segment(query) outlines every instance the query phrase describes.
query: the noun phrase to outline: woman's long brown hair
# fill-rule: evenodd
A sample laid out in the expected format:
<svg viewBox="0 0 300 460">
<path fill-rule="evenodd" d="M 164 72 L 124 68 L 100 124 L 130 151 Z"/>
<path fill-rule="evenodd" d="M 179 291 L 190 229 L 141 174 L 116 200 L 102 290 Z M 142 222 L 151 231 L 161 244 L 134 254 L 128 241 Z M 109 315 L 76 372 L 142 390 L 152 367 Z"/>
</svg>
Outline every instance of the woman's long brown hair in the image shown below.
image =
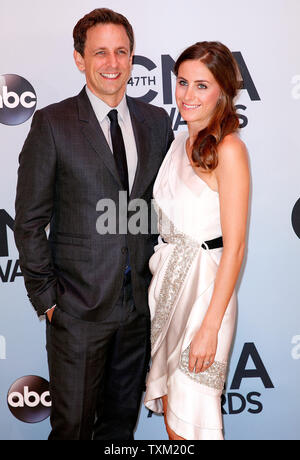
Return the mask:
<svg viewBox="0 0 300 460">
<path fill-rule="evenodd" d="M 183 51 L 175 63 L 174 70 L 175 75 L 178 76 L 179 67 L 184 61 L 191 60 L 199 60 L 204 63 L 211 72 L 219 85 L 221 89 L 221 96 L 216 107 L 215 112 L 210 121 L 208 126 L 199 132 L 192 148 L 192 159 L 196 166 L 200 167 L 207 171 L 212 171 L 217 167 L 218 161 L 217 146 L 225 136 L 236 131 L 239 127 L 239 121 L 233 101 L 240 87 L 238 66 L 231 52 L 226 46 L 219 42 L 205 42 L 198 42 Z"/>
</svg>

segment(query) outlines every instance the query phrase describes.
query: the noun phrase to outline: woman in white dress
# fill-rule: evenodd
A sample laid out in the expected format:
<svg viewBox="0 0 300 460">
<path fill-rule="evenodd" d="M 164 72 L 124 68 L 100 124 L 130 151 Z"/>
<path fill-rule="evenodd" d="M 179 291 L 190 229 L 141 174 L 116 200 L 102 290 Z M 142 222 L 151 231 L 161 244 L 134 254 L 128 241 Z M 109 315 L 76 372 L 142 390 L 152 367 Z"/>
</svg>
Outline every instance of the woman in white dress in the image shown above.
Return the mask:
<svg viewBox="0 0 300 460">
<path fill-rule="evenodd" d="M 177 105 L 183 119 L 187 122 L 188 130 L 177 135 L 161 167 L 154 186 L 154 200 L 159 219 L 159 242 L 149 263 L 153 276 L 149 291 L 149 303 L 151 314 L 152 363 L 147 380 L 145 399 L 146 407 L 157 413 L 164 413 L 166 428 L 170 439 L 207 440 L 223 439 L 221 405 L 221 396 L 225 381 L 228 358 L 235 326 L 236 308 L 235 286 L 243 260 L 247 222 L 249 187 L 249 171 L 246 147 L 237 134 L 239 124 L 234 105 L 234 99 L 239 88 L 238 69 L 231 52 L 220 42 L 199 42 L 185 50 L 175 63 Z"/>
</svg>

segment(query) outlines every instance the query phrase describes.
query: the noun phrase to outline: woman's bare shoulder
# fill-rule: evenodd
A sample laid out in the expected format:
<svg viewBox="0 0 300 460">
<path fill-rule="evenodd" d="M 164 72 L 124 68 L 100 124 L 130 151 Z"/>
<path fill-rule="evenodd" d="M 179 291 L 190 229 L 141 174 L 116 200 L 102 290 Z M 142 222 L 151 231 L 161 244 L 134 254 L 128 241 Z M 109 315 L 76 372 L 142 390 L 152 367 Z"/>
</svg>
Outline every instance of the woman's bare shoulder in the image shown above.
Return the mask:
<svg viewBox="0 0 300 460">
<path fill-rule="evenodd" d="M 218 150 L 222 152 L 225 151 L 238 151 L 240 150 L 247 151 L 246 145 L 241 139 L 237 133 L 231 133 L 227 135 L 226 135 L 219 144 L 218 149 Z"/>
<path fill-rule="evenodd" d="M 235 173 L 240 174 L 241 172 L 249 174 L 249 170 L 248 153 L 246 145 L 240 138 L 237 134 L 233 133 L 227 135 L 220 143 L 218 147 L 218 165 L 216 169 L 216 174 L 217 176 L 225 174 L 232 177 Z"/>
<path fill-rule="evenodd" d="M 224 161 L 228 162 L 241 160 L 242 161 L 248 160 L 248 154 L 246 145 L 240 138 L 237 133 L 231 133 L 227 135 L 223 139 L 218 146 L 218 157 L 219 163 L 223 163 Z"/>
</svg>

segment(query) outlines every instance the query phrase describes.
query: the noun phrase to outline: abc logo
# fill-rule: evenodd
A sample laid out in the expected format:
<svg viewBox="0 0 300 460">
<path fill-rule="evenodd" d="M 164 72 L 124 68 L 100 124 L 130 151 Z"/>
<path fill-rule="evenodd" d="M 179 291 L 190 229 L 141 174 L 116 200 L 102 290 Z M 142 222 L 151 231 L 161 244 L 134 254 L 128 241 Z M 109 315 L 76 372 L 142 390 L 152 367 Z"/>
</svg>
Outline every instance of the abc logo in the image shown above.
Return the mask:
<svg viewBox="0 0 300 460">
<path fill-rule="evenodd" d="M 31 423 L 35 423 L 40 422 L 45 419 L 50 415 L 51 403 L 48 381 L 40 377 L 31 375 L 20 378 L 13 383 L 8 392 L 7 399 L 8 406 L 12 414 L 18 419 L 24 422 Z"/>
<path fill-rule="evenodd" d="M 295 205 L 292 212 L 292 223 L 293 229 L 299 239 L 300 237 L 300 200 L 299 198 Z"/>
<path fill-rule="evenodd" d="M 25 78 L 12 74 L 0 75 L 0 123 L 7 125 L 18 125 L 23 123 L 31 117 L 34 112 L 36 106 L 37 100 L 36 94 L 31 84 Z"/>
</svg>

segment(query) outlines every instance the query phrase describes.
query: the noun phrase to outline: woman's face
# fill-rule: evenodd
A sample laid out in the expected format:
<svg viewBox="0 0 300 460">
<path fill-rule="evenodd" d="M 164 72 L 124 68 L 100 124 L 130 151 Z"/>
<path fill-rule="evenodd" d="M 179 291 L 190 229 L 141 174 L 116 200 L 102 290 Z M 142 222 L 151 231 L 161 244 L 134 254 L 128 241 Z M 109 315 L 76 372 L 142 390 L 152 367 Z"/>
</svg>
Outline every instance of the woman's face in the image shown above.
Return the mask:
<svg viewBox="0 0 300 460">
<path fill-rule="evenodd" d="M 186 60 L 179 67 L 175 93 L 177 105 L 182 117 L 188 124 L 189 128 L 192 127 L 198 132 L 207 126 L 214 112 L 219 99 L 221 95 L 221 89 L 210 70 L 199 60 Z"/>
</svg>

